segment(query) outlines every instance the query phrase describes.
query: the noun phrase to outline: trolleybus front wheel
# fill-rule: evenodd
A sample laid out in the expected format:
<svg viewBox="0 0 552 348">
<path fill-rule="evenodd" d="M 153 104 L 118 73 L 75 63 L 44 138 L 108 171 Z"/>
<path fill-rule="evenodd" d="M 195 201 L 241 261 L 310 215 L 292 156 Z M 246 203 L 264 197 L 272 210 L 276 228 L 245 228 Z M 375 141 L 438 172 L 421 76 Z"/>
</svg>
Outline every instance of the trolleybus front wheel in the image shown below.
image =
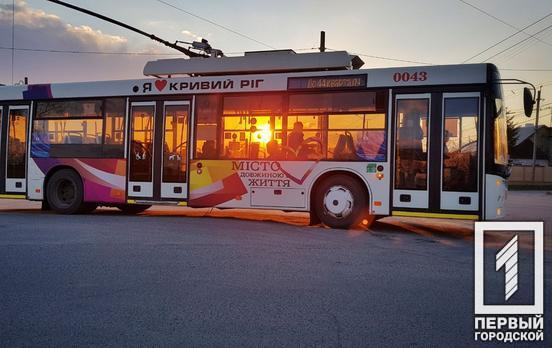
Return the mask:
<svg viewBox="0 0 552 348">
<path fill-rule="evenodd" d="M 347 175 L 333 175 L 325 180 L 316 188 L 314 203 L 314 211 L 321 222 L 330 227 L 335 228 L 347 229 L 361 224 L 365 227 L 369 227 L 374 220 L 374 215 L 369 215 L 368 208 L 368 199 L 366 191 L 359 181 Z"/>
</svg>

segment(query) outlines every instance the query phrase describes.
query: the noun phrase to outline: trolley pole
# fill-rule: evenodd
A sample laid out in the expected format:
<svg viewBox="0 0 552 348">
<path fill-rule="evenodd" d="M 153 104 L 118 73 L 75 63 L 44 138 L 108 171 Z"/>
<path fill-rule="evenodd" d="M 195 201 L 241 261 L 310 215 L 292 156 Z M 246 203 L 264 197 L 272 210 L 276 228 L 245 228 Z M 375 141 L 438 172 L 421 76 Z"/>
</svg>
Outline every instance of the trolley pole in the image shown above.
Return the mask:
<svg viewBox="0 0 552 348">
<path fill-rule="evenodd" d="M 542 87 L 541 85 L 537 93 L 536 106 L 535 133 L 534 131 L 533 140 L 533 145 L 532 166 L 532 180 L 533 184 L 535 182 L 536 174 L 536 163 L 537 143 L 538 137 L 539 115 L 540 111 L 541 93 Z"/>
</svg>

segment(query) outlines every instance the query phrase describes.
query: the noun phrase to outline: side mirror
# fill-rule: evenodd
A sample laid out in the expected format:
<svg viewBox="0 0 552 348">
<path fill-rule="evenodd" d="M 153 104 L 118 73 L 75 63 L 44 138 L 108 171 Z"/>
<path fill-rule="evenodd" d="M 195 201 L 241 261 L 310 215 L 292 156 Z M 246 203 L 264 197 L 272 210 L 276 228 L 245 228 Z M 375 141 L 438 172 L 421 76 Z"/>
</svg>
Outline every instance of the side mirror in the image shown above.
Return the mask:
<svg viewBox="0 0 552 348">
<path fill-rule="evenodd" d="M 535 102 L 532 94 L 530 89 L 527 87 L 524 88 L 523 96 L 524 112 L 527 117 L 531 116 L 533 110 L 533 106 Z"/>
</svg>

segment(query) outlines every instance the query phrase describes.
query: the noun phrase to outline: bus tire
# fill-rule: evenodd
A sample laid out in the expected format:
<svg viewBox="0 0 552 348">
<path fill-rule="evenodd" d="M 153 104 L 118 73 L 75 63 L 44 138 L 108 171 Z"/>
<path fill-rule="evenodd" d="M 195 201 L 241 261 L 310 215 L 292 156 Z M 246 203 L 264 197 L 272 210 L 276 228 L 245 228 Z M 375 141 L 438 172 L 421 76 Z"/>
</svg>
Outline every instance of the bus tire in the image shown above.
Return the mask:
<svg viewBox="0 0 552 348">
<path fill-rule="evenodd" d="M 364 227 L 368 227 L 374 219 L 368 212 L 368 196 L 365 189 L 359 181 L 347 175 L 339 174 L 330 177 L 321 182 L 316 189 L 314 197 L 314 211 L 321 222 L 330 227 L 334 228 L 347 229 L 358 225 L 363 222 Z"/>
<path fill-rule="evenodd" d="M 53 174 L 48 181 L 46 192 L 46 196 L 49 207 L 58 213 L 65 214 L 72 214 L 79 213 L 83 207 L 83 202 L 84 192 L 81 177 L 74 170 L 68 169 L 61 169 Z"/>
<path fill-rule="evenodd" d="M 123 214 L 134 215 L 138 214 L 143 212 L 151 207 L 151 205 L 131 204 L 126 204 L 122 205 L 118 205 L 117 207 Z"/>
</svg>

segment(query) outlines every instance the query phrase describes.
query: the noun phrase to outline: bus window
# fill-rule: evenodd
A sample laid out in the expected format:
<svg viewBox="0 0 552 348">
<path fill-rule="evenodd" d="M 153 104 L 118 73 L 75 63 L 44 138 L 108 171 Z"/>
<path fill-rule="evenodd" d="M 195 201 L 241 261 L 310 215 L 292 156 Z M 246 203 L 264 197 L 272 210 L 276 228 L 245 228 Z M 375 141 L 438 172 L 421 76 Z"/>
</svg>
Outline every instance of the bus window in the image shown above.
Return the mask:
<svg viewBox="0 0 552 348">
<path fill-rule="evenodd" d="M 164 144 L 163 149 L 163 182 L 168 182 L 179 183 L 186 182 L 187 142 L 188 120 L 188 105 L 166 105 L 164 114 L 165 118 L 165 127 L 163 140 Z"/>
<path fill-rule="evenodd" d="M 506 114 L 503 108 L 502 103 L 502 99 L 495 98 L 495 109 L 494 132 L 494 160 L 495 164 L 504 165 L 508 165 L 508 152 L 507 129 L 507 125 Z"/>
<path fill-rule="evenodd" d="M 124 154 L 124 132 L 125 124 L 124 120 L 126 103 L 124 98 L 111 98 L 105 100 L 105 123 L 104 146 L 103 151 L 106 156 L 122 157 Z"/>
<path fill-rule="evenodd" d="M 195 102 L 196 113 L 195 128 L 196 141 L 195 148 L 195 157 L 199 159 L 217 159 L 217 121 L 219 113 L 220 103 L 221 97 L 218 95 L 202 95 L 196 97 Z"/>
<path fill-rule="evenodd" d="M 155 106 L 146 105 L 142 106 L 138 105 L 132 107 L 131 118 L 131 151 L 129 156 L 131 169 L 130 168 L 129 180 L 135 182 L 152 182 L 152 176 L 153 142 L 154 122 Z"/>
<path fill-rule="evenodd" d="M 322 159 L 356 161 L 384 161 L 386 157 L 385 113 L 386 105 L 386 92 L 340 92 L 338 93 L 319 93 L 291 95 L 289 99 L 289 113 L 287 123 L 287 147 L 296 153 L 296 159 L 303 160 L 318 160 Z"/>
<path fill-rule="evenodd" d="M 310 160 L 318 160 L 326 158 L 326 126 L 327 119 L 326 115 L 289 115 L 287 121 L 287 127 L 288 131 L 287 138 L 287 145 L 286 149 L 288 149 L 287 159 Z M 291 157 L 289 153 L 293 154 Z"/>
<path fill-rule="evenodd" d="M 13 110 L 10 110 L 8 124 L 9 122 L 8 135 L 7 166 L 7 171 L 6 173 L 8 178 L 25 178 L 25 167 L 26 145 L 27 136 L 26 129 L 28 114 L 28 109 L 17 109 Z"/>
<path fill-rule="evenodd" d="M 427 189 L 427 159 L 428 155 L 427 148 L 427 121 L 429 109 L 429 99 L 397 99 L 396 123 L 397 127 L 396 138 L 396 166 L 397 170 L 395 186 L 398 189 L 419 189 L 423 190 Z"/>
<path fill-rule="evenodd" d="M 33 123 L 33 131 L 31 153 L 32 157 L 81 157 L 100 158 L 104 157 L 119 158 L 124 157 L 124 121 L 126 105 L 124 98 L 110 98 L 103 100 L 99 99 L 93 100 L 89 99 L 64 101 L 45 101 L 37 103 L 36 112 L 36 117 Z"/>
<path fill-rule="evenodd" d="M 224 103 L 222 125 L 223 126 L 221 156 L 225 158 L 240 159 L 275 159 L 280 158 L 282 125 L 282 95 L 255 95 L 253 96 L 229 96 L 224 98 Z"/>
<path fill-rule="evenodd" d="M 462 97 L 460 98 L 444 98 L 444 107 L 445 127 L 443 137 L 443 191 L 469 192 L 477 192 L 477 162 L 479 97 Z"/>
<path fill-rule="evenodd" d="M 354 160 L 385 161 L 386 149 L 385 120 L 385 114 L 342 114 L 340 115 L 329 115 L 328 134 L 328 155 L 330 159 L 341 160 Z"/>
</svg>

